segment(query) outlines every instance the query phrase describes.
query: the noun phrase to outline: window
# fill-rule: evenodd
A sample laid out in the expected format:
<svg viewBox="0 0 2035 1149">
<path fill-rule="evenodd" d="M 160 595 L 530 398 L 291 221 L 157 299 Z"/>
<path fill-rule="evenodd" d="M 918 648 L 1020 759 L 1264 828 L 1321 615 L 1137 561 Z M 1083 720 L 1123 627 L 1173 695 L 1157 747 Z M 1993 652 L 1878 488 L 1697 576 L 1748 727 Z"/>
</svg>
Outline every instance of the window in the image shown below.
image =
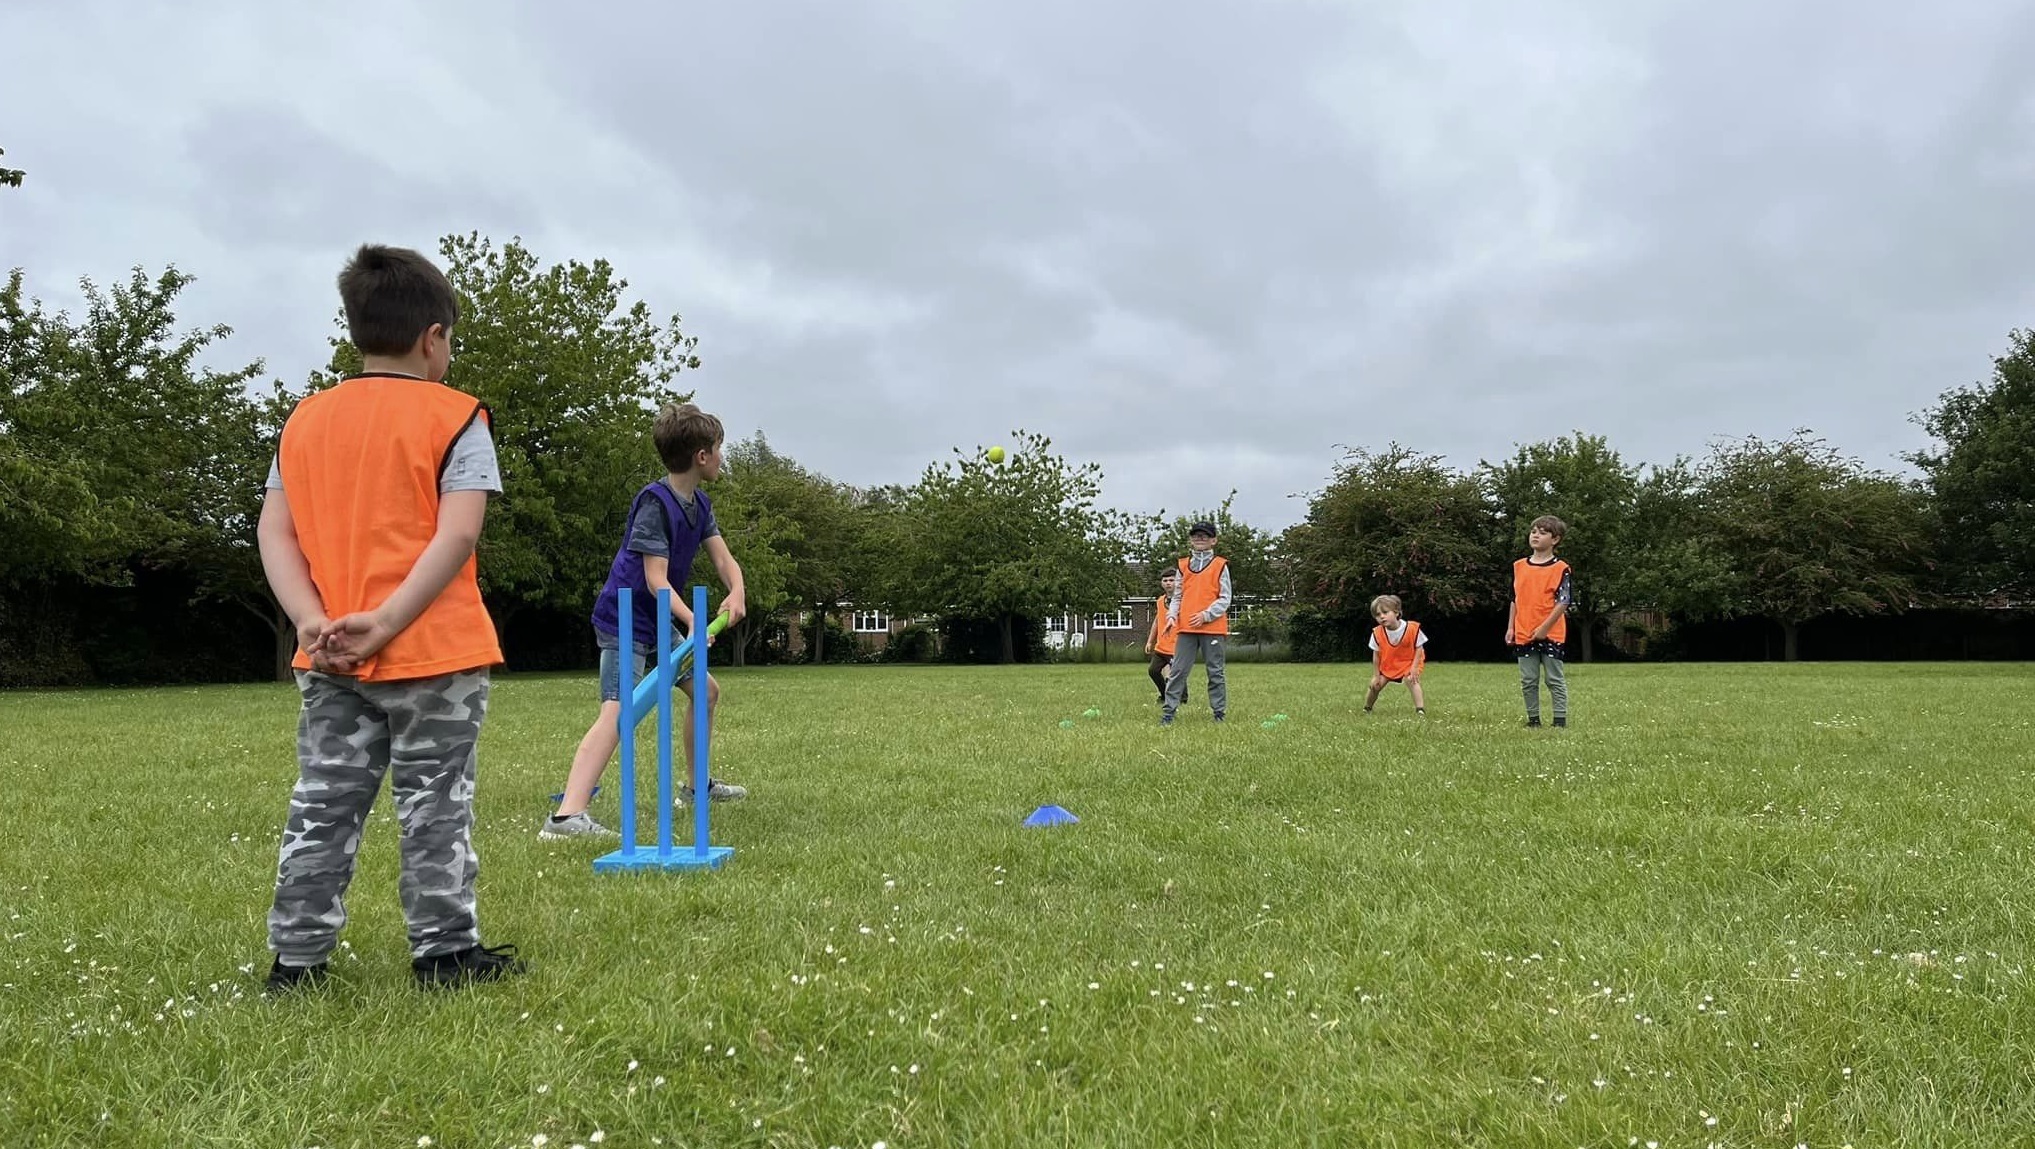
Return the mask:
<svg viewBox="0 0 2035 1149">
<path fill-rule="evenodd" d="M 1114 611 L 1094 614 L 1091 618 L 1091 629 L 1100 630 L 1132 630 L 1132 619 L 1129 610 L 1120 607 Z"/>
<path fill-rule="evenodd" d="M 855 633 L 887 633 L 890 627 L 889 616 L 882 610 L 855 610 L 852 616 L 852 627 Z"/>
<path fill-rule="evenodd" d="M 1049 616 L 1046 620 L 1046 627 L 1048 632 L 1066 632 L 1069 628 L 1069 620 L 1066 615 L 1060 616 Z"/>
</svg>

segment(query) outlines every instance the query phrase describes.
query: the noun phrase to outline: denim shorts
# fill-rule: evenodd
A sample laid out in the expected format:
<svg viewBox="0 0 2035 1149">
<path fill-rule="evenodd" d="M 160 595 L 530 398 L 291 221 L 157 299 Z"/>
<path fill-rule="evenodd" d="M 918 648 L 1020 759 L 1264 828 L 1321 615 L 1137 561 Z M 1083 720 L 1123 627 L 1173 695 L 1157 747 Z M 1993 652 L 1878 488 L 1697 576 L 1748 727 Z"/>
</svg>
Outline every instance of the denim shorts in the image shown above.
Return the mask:
<svg viewBox="0 0 2035 1149">
<path fill-rule="evenodd" d="M 610 645 L 606 640 L 607 636 L 603 635 L 600 645 L 599 675 L 600 700 L 605 703 L 619 701 L 621 697 L 621 656 L 618 645 Z M 648 658 L 654 650 L 646 651 L 643 644 L 637 644 L 632 657 L 632 681 L 640 681 L 648 664 Z"/>
<path fill-rule="evenodd" d="M 620 639 L 618 635 L 611 635 L 596 629 L 595 636 L 600 653 L 599 664 L 600 701 L 605 702 L 619 701 L 621 696 L 620 669 Z M 647 643 L 640 641 L 634 643 L 632 663 L 632 681 L 640 681 L 656 652 L 655 640 Z M 682 640 L 675 625 L 672 639 L 674 647 Z"/>
<path fill-rule="evenodd" d="M 619 701 L 621 697 L 621 659 L 619 638 L 596 630 L 596 637 L 599 650 L 599 677 L 600 699 L 603 703 Z M 632 681 L 640 682 L 656 652 L 655 643 L 636 642 L 632 654 Z M 689 689 L 689 672 L 675 684 L 675 688 L 685 692 Z M 679 628 L 675 626 L 672 641 L 675 650 L 684 640 Z"/>
</svg>

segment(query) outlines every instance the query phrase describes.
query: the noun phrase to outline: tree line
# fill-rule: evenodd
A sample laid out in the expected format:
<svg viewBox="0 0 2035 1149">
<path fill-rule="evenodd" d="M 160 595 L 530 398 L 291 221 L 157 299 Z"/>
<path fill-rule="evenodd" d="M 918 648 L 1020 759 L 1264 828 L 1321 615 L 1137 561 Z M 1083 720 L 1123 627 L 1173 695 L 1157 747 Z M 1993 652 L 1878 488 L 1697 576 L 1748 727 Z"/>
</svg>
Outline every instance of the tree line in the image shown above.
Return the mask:
<svg viewBox="0 0 2035 1149">
<path fill-rule="evenodd" d="M 1655 628 L 1739 617 L 1768 620 L 1792 658 L 1801 626 L 1830 613 L 1873 616 L 1939 606 L 2009 607 L 2028 602 L 2035 579 L 2035 333 L 2015 331 L 1990 380 L 1949 391 L 1921 419 L 1933 446 L 1913 457 L 1918 479 L 1878 472 L 1809 434 L 1719 442 L 1704 457 L 1647 465 L 1626 461 L 1604 438 L 1577 432 L 1465 470 L 1395 444 L 1347 451 L 1296 525 L 1274 535 L 1218 507 L 1134 515 L 1103 506 L 1101 467 L 1061 456 L 1043 433 L 1012 429 L 1005 463 L 959 446 L 909 484 L 857 488 L 804 467 L 758 433 L 729 445 L 729 472 L 713 489 L 718 518 L 746 572 L 751 616 L 716 652 L 736 662 L 785 658 L 797 625 L 807 660 L 853 655 L 828 620 L 851 605 L 932 620 L 938 642 L 906 647 L 955 659 L 1011 662 L 1043 657 L 1043 618 L 1112 610 L 1127 595 L 1149 595 L 1155 567 L 1184 553 L 1191 520 L 1217 521 L 1239 593 L 1257 604 L 1245 624 L 1288 641 L 1296 658 L 1360 657 L 1372 594 L 1398 593 L 1412 613 L 1483 625 L 1496 646 L 1510 566 L 1533 516 L 1554 512 L 1571 527 L 1562 551 L 1578 569 L 1577 640 L 1584 658 L 1617 627 Z M 192 277 L 175 267 L 84 288 L 81 313 L 52 310 L 30 294 L 17 268 L 0 291 L 0 685 L 231 680 L 281 673 L 293 634 L 262 579 L 253 528 L 280 424 L 299 397 L 337 382 L 359 362 L 336 317 L 328 362 L 294 386 L 270 377 L 261 361 L 232 365 L 229 327 L 180 325 L 175 305 Z M 681 384 L 702 362 L 678 315 L 657 316 L 608 261 L 546 263 L 521 242 L 449 235 L 438 248 L 462 302 L 450 382 L 490 404 L 505 484 L 479 545 L 482 587 L 515 665 L 581 665 L 591 657 L 584 616 L 617 542 L 630 491 L 657 473 L 647 414 L 696 393 Z"/>
</svg>

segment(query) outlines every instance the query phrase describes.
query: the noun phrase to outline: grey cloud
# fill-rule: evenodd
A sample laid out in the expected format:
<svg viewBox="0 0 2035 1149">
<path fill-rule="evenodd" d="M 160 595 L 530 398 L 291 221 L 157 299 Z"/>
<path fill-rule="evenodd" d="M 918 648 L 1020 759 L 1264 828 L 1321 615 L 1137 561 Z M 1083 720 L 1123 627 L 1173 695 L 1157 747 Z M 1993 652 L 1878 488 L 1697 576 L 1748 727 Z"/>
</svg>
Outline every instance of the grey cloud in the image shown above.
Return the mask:
<svg viewBox="0 0 2035 1149">
<path fill-rule="evenodd" d="M 1710 437 L 1810 426 L 1880 466 L 1920 439 L 1906 416 L 1975 376 L 2035 306 L 2035 236 L 2021 222 L 2035 195 L 2035 11 L 2013 0 L 1952 0 L 1948 5 L 1556 2 L 1127 4 L 615 5 L 594 20 L 548 5 L 448 4 L 432 24 L 461 31 L 389 61 L 416 93 L 345 88 L 346 62 L 381 51 L 371 18 L 354 23 L 213 2 L 176 21 L 124 25 L 113 7 L 8 6 L 0 33 L 71 28 L 76 44 L 47 56 L 65 75 L 0 76 L 0 104 L 76 82 L 100 102 L 54 106 L 31 140 L 45 157 L 72 131 L 104 134 L 93 154 L 37 163 L 94 188 L 74 200 L 0 195 L 0 251 L 102 277 L 167 254 L 202 277 L 192 299 L 262 353 L 322 344 L 333 273 L 347 246 L 371 234 L 425 243 L 448 230 L 524 235 L 545 259 L 609 257 L 659 312 L 683 311 L 706 365 L 687 381 L 741 434 L 758 427 L 799 459 L 852 483 L 906 482 L 953 445 L 995 442 L 1020 425 L 1105 468 L 1109 500 L 1133 509 L 1208 507 L 1235 485 L 1242 514 L 1276 528 L 1296 518 L 1345 445 L 1400 442 L 1466 466 L 1575 427 L 1603 434 L 1634 460 L 1700 451 Z M 148 61 L 204 57 L 220 35 L 305 77 L 166 72 Z M 449 141 L 441 154 L 386 154 L 372 143 L 404 99 Z M 163 108 L 171 143 L 108 131 L 83 108 Z"/>
</svg>

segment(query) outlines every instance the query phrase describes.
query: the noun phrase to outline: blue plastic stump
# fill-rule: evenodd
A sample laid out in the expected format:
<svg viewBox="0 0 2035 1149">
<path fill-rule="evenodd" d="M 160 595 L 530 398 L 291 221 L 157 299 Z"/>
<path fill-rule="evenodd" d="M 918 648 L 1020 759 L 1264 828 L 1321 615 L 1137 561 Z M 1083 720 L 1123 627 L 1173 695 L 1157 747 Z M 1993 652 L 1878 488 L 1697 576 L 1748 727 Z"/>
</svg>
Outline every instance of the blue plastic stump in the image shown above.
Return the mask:
<svg viewBox="0 0 2035 1149">
<path fill-rule="evenodd" d="M 693 587 L 693 629 L 676 658 L 671 644 L 669 587 L 657 591 L 658 656 L 654 670 L 639 682 L 631 681 L 633 659 L 632 590 L 620 590 L 620 630 L 621 690 L 619 783 L 621 808 L 620 848 L 593 861 L 596 873 L 651 869 L 717 869 L 734 852 L 732 847 L 711 845 L 709 831 L 707 694 L 705 645 L 707 593 L 704 584 Z M 682 662 L 690 664 L 694 705 L 694 834 L 691 846 L 674 847 L 672 819 L 672 694 Z M 657 749 L 658 829 L 656 845 L 638 844 L 636 828 L 636 792 L 634 730 L 647 711 L 654 707 L 657 713 Z"/>
<path fill-rule="evenodd" d="M 1024 820 L 1024 826 L 1036 828 L 1078 823 L 1079 818 L 1058 805 L 1042 805 Z"/>
</svg>

